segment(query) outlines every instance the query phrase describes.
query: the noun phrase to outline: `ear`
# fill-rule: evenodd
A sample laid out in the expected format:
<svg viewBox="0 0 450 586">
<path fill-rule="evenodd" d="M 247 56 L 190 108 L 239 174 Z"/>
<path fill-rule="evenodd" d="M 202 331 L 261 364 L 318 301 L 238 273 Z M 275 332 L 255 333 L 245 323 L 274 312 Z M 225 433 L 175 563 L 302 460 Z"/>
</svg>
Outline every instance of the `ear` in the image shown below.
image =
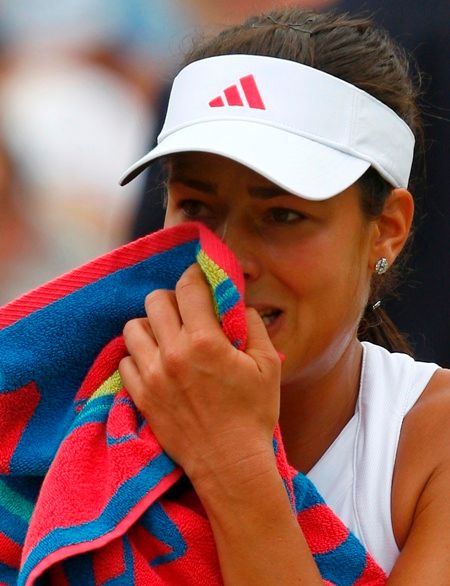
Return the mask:
<svg viewBox="0 0 450 586">
<path fill-rule="evenodd" d="M 386 201 L 381 214 L 375 221 L 375 227 L 369 262 L 371 270 L 373 271 L 376 263 L 381 257 L 385 257 L 388 261 L 390 265 L 392 265 L 404 246 L 410 232 L 414 213 L 414 203 L 412 195 L 408 190 L 401 188 L 395 188 L 391 192 Z"/>
</svg>

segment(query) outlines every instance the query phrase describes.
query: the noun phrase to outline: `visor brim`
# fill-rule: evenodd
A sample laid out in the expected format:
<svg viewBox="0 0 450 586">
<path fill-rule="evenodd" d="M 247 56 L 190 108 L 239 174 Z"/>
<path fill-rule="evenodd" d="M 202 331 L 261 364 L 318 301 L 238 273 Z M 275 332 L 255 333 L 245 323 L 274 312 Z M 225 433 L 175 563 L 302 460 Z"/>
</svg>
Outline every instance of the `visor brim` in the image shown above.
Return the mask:
<svg viewBox="0 0 450 586">
<path fill-rule="evenodd" d="M 306 199 L 318 201 L 327 199 L 340 193 L 356 182 L 370 166 L 370 162 L 286 130 L 252 122 L 238 120 L 232 121 L 217 120 L 194 124 L 181 128 L 165 137 L 155 148 L 129 168 L 120 179 L 120 184 L 125 185 L 139 174 L 154 160 L 172 154 L 184 152 L 205 152 L 219 155 L 233 160 L 251 169 L 285 190 Z"/>
</svg>

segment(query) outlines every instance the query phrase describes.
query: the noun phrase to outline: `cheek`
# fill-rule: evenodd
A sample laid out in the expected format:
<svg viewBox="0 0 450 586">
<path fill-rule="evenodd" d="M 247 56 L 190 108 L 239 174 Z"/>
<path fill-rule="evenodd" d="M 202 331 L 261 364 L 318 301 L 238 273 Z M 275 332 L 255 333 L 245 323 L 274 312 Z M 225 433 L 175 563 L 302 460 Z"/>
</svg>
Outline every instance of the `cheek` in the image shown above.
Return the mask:
<svg viewBox="0 0 450 586">
<path fill-rule="evenodd" d="M 312 240 L 302 239 L 282 248 L 268 247 L 265 250 L 266 257 L 271 261 L 272 266 L 276 268 L 278 278 L 290 289 L 300 294 L 313 293 L 318 295 L 327 290 L 336 278 L 340 278 L 339 262 L 337 250 L 324 239 L 316 238 Z"/>
<path fill-rule="evenodd" d="M 330 278 L 328 284 L 328 294 L 326 294 L 326 313 L 330 319 L 342 325 L 345 330 L 350 331 L 357 327 L 368 299 L 370 283 L 367 276 L 366 266 L 363 258 L 360 253 L 355 255 L 349 255 L 347 261 L 342 260 L 340 264 L 336 263 L 333 269 L 330 268 Z"/>
<path fill-rule="evenodd" d="M 350 320 L 358 320 L 361 309 L 366 303 L 369 290 L 370 278 L 367 273 L 367 262 L 357 242 L 340 242 L 316 243 L 286 250 L 281 254 L 270 256 L 277 269 L 278 280 L 287 288 L 297 304 L 300 312 L 309 307 L 314 307 L 319 313 L 317 320 L 323 316 L 333 321 L 337 318 L 341 319 L 345 316 Z"/>
</svg>

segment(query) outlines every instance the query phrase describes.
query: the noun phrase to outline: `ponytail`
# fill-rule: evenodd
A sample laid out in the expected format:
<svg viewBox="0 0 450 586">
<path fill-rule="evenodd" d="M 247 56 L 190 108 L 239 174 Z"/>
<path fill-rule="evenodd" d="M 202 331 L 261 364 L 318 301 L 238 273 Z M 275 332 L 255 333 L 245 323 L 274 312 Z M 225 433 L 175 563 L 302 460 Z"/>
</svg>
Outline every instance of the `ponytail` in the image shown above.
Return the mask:
<svg viewBox="0 0 450 586">
<path fill-rule="evenodd" d="M 358 339 L 362 341 L 367 341 L 382 346 L 392 352 L 399 352 L 413 355 L 413 351 L 406 337 L 400 332 L 382 307 L 375 307 L 368 305 L 360 322 L 358 332 Z"/>
</svg>

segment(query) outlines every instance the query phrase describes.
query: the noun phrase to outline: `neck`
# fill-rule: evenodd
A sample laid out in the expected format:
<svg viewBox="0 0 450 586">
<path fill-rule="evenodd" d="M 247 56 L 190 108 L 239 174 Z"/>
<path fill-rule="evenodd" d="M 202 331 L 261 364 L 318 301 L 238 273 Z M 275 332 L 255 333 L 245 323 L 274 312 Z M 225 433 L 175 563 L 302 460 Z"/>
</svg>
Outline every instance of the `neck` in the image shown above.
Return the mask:
<svg viewBox="0 0 450 586">
<path fill-rule="evenodd" d="M 346 349 L 336 364 L 321 377 L 313 381 L 293 382 L 281 388 L 280 427 L 289 463 L 303 473 L 308 472 L 336 438 L 354 414 L 359 391 L 362 355 L 362 346 L 356 339 Z"/>
</svg>

